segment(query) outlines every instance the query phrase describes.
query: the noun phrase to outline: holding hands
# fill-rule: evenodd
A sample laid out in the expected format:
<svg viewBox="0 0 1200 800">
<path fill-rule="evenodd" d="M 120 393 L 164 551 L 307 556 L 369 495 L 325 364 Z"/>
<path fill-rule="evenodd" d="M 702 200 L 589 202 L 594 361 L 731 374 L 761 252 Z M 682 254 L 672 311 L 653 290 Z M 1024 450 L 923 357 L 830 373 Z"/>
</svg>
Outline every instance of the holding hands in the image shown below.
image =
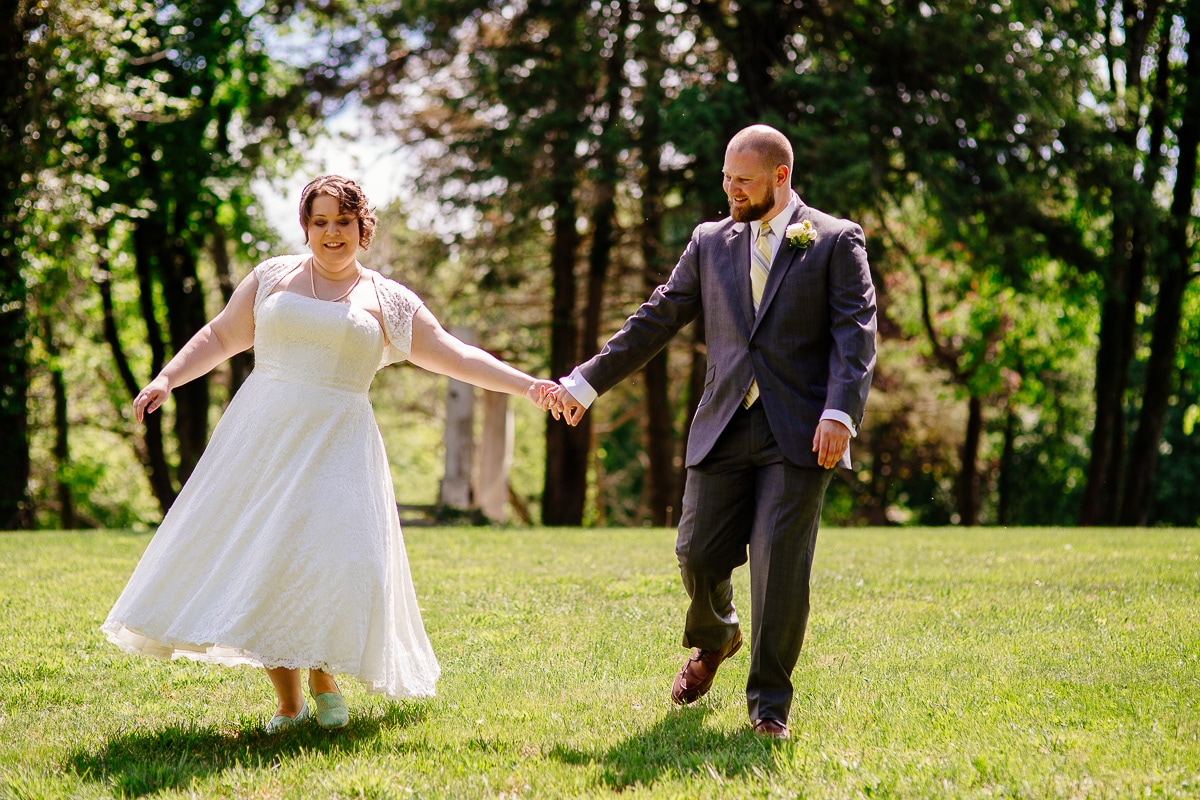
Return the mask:
<svg viewBox="0 0 1200 800">
<path fill-rule="evenodd" d="M 558 384 L 550 380 L 536 379 L 527 387 L 525 394 L 527 399 L 542 411 L 550 410 L 553 400 L 554 392 L 558 389 Z"/>
<path fill-rule="evenodd" d="M 544 399 L 544 404 L 540 406 L 544 411 L 548 410 L 556 420 L 564 419 L 568 425 L 573 427 L 577 425 L 587 409 L 581 404 L 559 383 L 552 383 L 552 389 L 547 392 Z"/>
</svg>

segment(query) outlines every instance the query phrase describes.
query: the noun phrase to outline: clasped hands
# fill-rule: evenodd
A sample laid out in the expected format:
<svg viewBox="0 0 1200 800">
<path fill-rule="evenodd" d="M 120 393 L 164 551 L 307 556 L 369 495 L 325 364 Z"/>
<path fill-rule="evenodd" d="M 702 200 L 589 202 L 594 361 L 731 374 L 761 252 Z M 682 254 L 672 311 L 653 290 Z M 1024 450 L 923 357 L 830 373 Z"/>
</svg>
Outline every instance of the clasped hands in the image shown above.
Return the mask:
<svg viewBox="0 0 1200 800">
<path fill-rule="evenodd" d="M 837 466 L 846 450 L 851 435 L 849 429 L 839 421 L 831 419 L 823 419 L 819 421 L 813 440 L 812 452 L 817 453 L 818 464 L 827 470 Z M 549 411 L 556 420 L 564 419 L 569 426 L 576 426 L 582 418 L 587 409 L 575 399 L 561 383 L 555 383 L 548 387 L 540 380 L 538 386 L 539 397 L 533 401 L 544 411 Z"/>
<path fill-rule="evenodd" d="M 563 419 L 572 427 L 577 425 L 587 409 L 575 399 L 561 383 L 546 381 L 539 381 L 530 388 L 531 394 L 530 399 L 543 411 L 549 411 L 556 420 Z"/>
</svg>

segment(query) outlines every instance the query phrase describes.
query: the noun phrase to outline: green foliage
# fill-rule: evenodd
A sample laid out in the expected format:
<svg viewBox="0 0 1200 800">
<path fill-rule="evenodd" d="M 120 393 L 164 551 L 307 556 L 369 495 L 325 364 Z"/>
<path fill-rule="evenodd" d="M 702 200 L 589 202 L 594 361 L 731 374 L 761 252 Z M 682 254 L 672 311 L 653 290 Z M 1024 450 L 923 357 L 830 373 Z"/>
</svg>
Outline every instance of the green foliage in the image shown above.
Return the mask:
<svg viewBox="0 0 1200 800">
<path fill-rule="evenodd" d="M 746 728 L 744 694 L 747 658 L 742 654 L 724 666 L 710 695 L 688 710 L 673 709 L 667 698 L 671 678 L 686 653 L 677 645 L 684 606 L 669 530 L 411 529 L 405 535 L 426 625 L 443 668 L 436 698 L 391 703 L 343 680 L 352 713 L 349 728 L 332 734 L 313 726 L 271 738 L 261 731 L 274 706 L 268 681 L 260 671 L 124 656 L 96 630 L 148 539 L 126 533 L 6 535 L 0 539 L 0 605 L 9 623 L 0 628 L 0 710 L 7 733 L 0 742 L 0 795 L 33 798 L 182 797 L 602 797 L 763 796 L 939 798 L 1190 797 L 1200 774 L 1200 710 L 1185 688 L 1200 679 L 1200 640 L 1192 623 L 1200 550 L 1197 530 L 931 529 L 841 529 L 823 533 L 813 575 L 813 613 L 796 677 L 791 743 L 760 742 Z M 747 598 L 746 570 L 737 571 L 736 596 Z"/>
<path fill-rule="evenodd" d="M 264 24 L 232 2 L 153 5 L 130 3 L 119 5 L 112 22 L 120 32 L 105 69 L 136 87 L 150 87 L 158 101 L 141 105 L 117 105 L 106 115 L 95 114 L 72 121 L 92 167 L 103 180 L 95 201 L 135 220 L 156 220 L 174 234 L 194 241 L 193 248 L 201 250 L 213 225 L 219 225 L 235 251 L 250 259 L 260 259 L 272 243 L 260 215 L 250 210 L 256 203 L 248 183 L 258 169 L 274 171 L 299 163 L 294 148 L 311 125 L 296 70 L 272 58 L 263 47 Z"/>
<path fill-rule="evenodd" d="M 232 257 L 247 271 L 275 242 L 249 186 L 260 169 L 275 170 L 296 162 L 303 134 L 312 125 L 297 71 L 269 57 L 262 44 L 265 23 L 235 3 L 149 4 L 122 1 L 102 5 L 72 2 L 56 5 L 30 39 L 42 83 L 38 118 L 29 138 L 45 144 L 45 158 L 23 173 L 32 200 L 19 207 L 21 268 L 40 337 L 28 353 L 31 384 L 39 399 L 48 399 L 47 376 L 64 366 L 72 431 L 80 446 L 73 463 L 69 451 L 35 463 L 30 483 L 42 525 L 58 520 L 56 481 L 67 482 L 87 524 L 127 524 L 146 512 L 119 452 L 132 454 L 133 427 L 114 410 L 124 409 L 132 385 L 144 381 L 196 330 L 222 301 L 201 261 L 211 253 L 221 272 Z M 178 398 L 192 435 L 164 449 L 194 457 L 194 438 L 202 447 L 209 399 L 201 381 Z M 125 371 L 97 356 L 105 320 L 91 289 L 101 282 L 112 289 L 113 307 L 109 347 L 122 349 L 129 363 Z M 29 408 L 31 447 L 46 454 L 55 423 L 45 404 Z M 90 463 L 96 442 L 116 434 L 128 437 L 130 443 L 110 448 L 102 463 Z M 101 498 L 108 474 L 125 487 Z M 160 503 L 171 495 L 158 485 Z"/>
<path fill-rule="evenodd" d="M 582 286 L 596 235 L 592 214 L 613 186 L 616 225 L 604 292 L 572 301 L 565 322 L 582 330 L 588 310 L 599 314 L 603 338 L 647 295 L 641 239 L 646 218 L 647 130 L 659 131 L 663 183 L 662 250 L 677 253 L 696 222 L 725 213 L 718 172 L 725 140 L 743 124 L 764 120 L 785 130 L 796 145 L 795 185 L 807 202 L 865 225 L 881 300 L 882 357 L 854 472 L 830 491 L 831 520 L 940 523 L 953 520 L 967 397 L 985 400 L 979 459 L 983 519 L 1059 524 L 1073 518 L 1086 482 L 1099 390 L 1110 382 L 1098 338 L 1127 336 L 1131 346 L 1117 439 L 1131 437 L 1142 409 L 1150 326 L 1154 322 L 1188 82 L 1188 5 L 941 0 L 915 4 L 861 0 L 831 4 L 619 1 L 534 3 L 428 0 L 399 3 L 113 3 L 25 3 L 34 24 L 20 54 L 24 111 L 20 146 L 4 148 L 20 181 L 0 250 L 20 254 L 19 280 L 5 287 L 28 313 L 0 345 L 11 368 L 30 367 L 31 498 L 41 524 L 55 524 L 54 477 L 66 478 L 87 514 L 107 525 L 142 516 L 143 502 L 108 487 L 131 484 L 132 451 L 107 437 L 132 437 L 119 374 L 98 355 L 100 313 L 89 289 L 94 276 L 112 274 L 118 335 L 140 379 L 158 362 L 153 327 L 164 324 L 175 344 L 186 335 L 171 289 L 196 284 L 210 316 L 220 302 L 207 252 L 224 251 L 241 274 L 274 244 L 248 182 L 295 168 L 317 111 L 360 103 L 423 162 L 416 187 L 381 216 L 391 229 L 369 256 L 419 292 L 446 324 L 475 327 L 485 348 L 540 375 L 553 363 L 555 264 L 567 263 Z M 1194 282 L 1183 304 L 1151 522 L 1190 524 L 1196 517 L 1185 495 L 1195 469 L 1197 298 Z M 591 465 L 591 519 L 638 523 L 644 518 L 644 438 L 636 423 L 640 388 L 615 391 L 591 412 L 604 451 Z M 61 364 L 68 379 L 77 469 L 53 464 L 50 375 Z M 671 401 L 682 429 L 692 359 L 688 331 L 670 354 Z M 437 452 L 436 411 L 405 423 L 423 453 Z M 438 459 L 395 468 L 428 497 Z M 1105 303 L 1127 292 L 1130 329 L 1120 331 Z M 145 287 L 136 256 L 154 246 Z M 4 385 L 10 395 L 20 387 L 18 369 Z M 671 257 L 647 271 L 666 277 Z"/>
<path fill-rule="evenodd" d="M 952 482 L 961 466 L 962 454 L 945 445 L 962 440 L 966 419 L 952 408 L 973 396 L 985 400 L 986 432 L 976 459 L 983 478 L 981 520 L 988 523 L 1065 524 L 1076 518 L 1086 464 L 1083 448 L 1093 407 L 1089 391 L 1098 318 L 1089 300 L 1097 283 L 1052 260 L 1028 261 L 1018 290 L 985 242 L 957 242 L 940 247 L 938 222 L 912 201 L 890 212 L 882 221 L 891 245 L 875 263 L 884 278 L 886 324 L 897 328 L 882 352 L 868 435 L 889 443 L 866 460 L 874 489 L 864 501 L 878 500 L 889 519 L 935 524 L 958 520 Z M 919 396 L 928 392 L 918 381 L 903 380 L 896 372 L 922 368 L 922 361 L 937 368 L 929 378 L 949 383 L 937 402 Z"/>
</svg>

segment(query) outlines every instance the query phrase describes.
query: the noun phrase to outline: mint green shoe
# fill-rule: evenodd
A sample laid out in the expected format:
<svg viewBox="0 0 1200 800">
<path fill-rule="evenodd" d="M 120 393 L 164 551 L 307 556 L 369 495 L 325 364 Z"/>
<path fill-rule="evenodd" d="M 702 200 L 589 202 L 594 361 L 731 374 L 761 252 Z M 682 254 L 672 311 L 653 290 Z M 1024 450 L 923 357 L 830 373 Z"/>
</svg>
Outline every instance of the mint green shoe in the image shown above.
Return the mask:
<svg viewBox="0 0 1200 800">
<path fill-rule="evenodd" d="M 348 708 L 342 695 L 338 692 L 328 692 L 314 696 L 317 722 L 322 727 L 328 729 L 337 729 L 345 727 L 349 720 Z"/>
<path fill-rule="evenodd" d="M 302 698 L 302 707 L 295 717 L 289 717 L 282 715 L 277 715 L 273 716 L 266 726 L 265 730 L 267 734 L 273 734 L 291 729 L 297 727 L 310 718 L 311 714 L 310 709 L 306 702 Z"/>
</svg>

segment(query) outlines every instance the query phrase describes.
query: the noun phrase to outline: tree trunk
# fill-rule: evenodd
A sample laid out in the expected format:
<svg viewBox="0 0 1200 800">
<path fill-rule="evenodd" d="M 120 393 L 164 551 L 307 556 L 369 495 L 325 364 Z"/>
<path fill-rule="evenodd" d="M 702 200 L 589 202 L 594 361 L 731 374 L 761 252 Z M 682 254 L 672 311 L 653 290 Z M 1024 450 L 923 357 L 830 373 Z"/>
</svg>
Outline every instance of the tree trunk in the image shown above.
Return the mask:
<svg viewBox="0 0 1200 800">
<path fill-rule="evenodd" d="M 43 316 L 42 323 L 44 344 L 48 358 L 54 406 L 54 422 L 55 440 L 53 450 L 55 465 L 55 492 L 58 502 L 60 527 L 64 529 L 75 529 L 77 523 L 70 484 L 64 478 L 64 473 L 70 463 L 68 397 L 60 359 L 61 352 L 52 321 L 48 316 Z"/>
<path fill-rule="evenodd" d="M 996 517 L 996 525 L 1005 526 L 1009 523 L 1011 512 L 1013 475 L 1017 418 L 1015 411 L 1011 405 L 1005 410 L 1005 422 L 1003 444 L 998 480 L 999 484 Z"/>
<path fill-rule="evenodd" d="M 131 370 L 119 339 L 108 279 L 100 281 L 102 296 L 106 303 L 106 335 L 130 397 L 136 396 L 141 384 L 147 382 L 160 372 L 166 361 L 166 349 L 154 302 L 154 284 L 148 238 L 145 230 L 140 224 L 134 231 L 132 237 L 139 289 L 139 306 L 142 318 L 147 328 L 147 340 L 151 353 L 150 370 L 144 381 L 137 381 Z M 161 409 L 155 413 L 146 415 L 143 422 L 145 429 L 143 440 L 145 451 L 143 462 L 148 470 L 148 478 L 164 516 L 178 494 L 165 453 L 163 426 L 163 415 Z M 106 263 L 102 275 L 108 276 Z"/>
<path fill-rule="evenodd" d="M 229 255 L 228 244 L 222 227 L 215 224 L 210 230 L 210 252 L 213 259 L 224 304 L 228 304 L 238 283 Z M 234 355 L 230 360 L 229 399 L 233 397 L 253 368 L 253 355 L 248 351 Z"/>
<path fill-rule="evenodd" d="M 160 275 L 173 353 L 178 353 L 192 336 L 207 323 L 203 289 L 198 275 L 196 254 L 185 239 L 187 227 L 182 204 L 176 205 L 171 227 L 173 234 L 159 256 Z M 179 451 L 176 479 L 181 487 L 187 481 L 206 446 L 208 437 L 208 417 L 211 399 L 210 376 L 203 375 L 174 390 L 175 410 L 175 430 Z"/>
<path fill-rule="evenodd" d="M 1095 385 L 1096 408 L 1085 491 L 1078 520 L 1080 525 L 1109 525 L 1117 523 L 1126 441 L 1125 403 L 1137 332 L 1137 305 L 1142 295 L 1154 200 L 1152 191 L 1139 184 L 1131 187 L 1120 184 L 1129 178 L 1118 176 L 1112 188 L 1112 241 L 1104 281 Z M 1126 97 L 1132 102 L 1147 101 L 1141 82 L 1150 31 L 1158 24 L 1163 0 L 1150 0 L 1142 7 L 1124 6 Z M 1139 138 L 1144 136 L 1149 143 L 1142 181 L 1152 186 L 1156 177 L 1167 118 L 1160 107 L 1167 97 L 1157 97 L 1144 128 L 1138 110 L 1130 110 L 1125 116 L 1133 122 L 1116 133 L 1128 152 L 1137 152 Z M 1152 90 L 1165 94 L 1167 85 L 1162 76 L 1169 63 L 1167 57 L 1169 21 L 1162 21 L 1164 34 L 1160 47 L 1157 67 L 1158 85 Z M 1110 62 L 1116 62 L 1116 50 L 1109 55 Z"/>
<path fill-rule="evenodd" d="M 474 387 L 470 384 L 451 378 L 447 382 L 445 430 L 443 436 L 445 448 L 444 472 L 439 489 L 439 505 L 460 511 L 467 511 L 476 507 L 473 494 L 474 458 L 474 421 L 475 396 Z M 452 332 L 458 339 L 470 343 L 473 338 L 464 328 Z"/>
<path fill-rule="evenodd" d="M 481 394 L 482 420 L 474 481 L 474 497 L 480 511 L 490 521 L 503 524 L 507 521 L 507 508 L 510 494 L 509 481 L 514 452 L 514 411 L 508 404 L 508 394 L 484 390 Z"/>
<path fill-rule="evenodd" d="M 643 369 L 645 388 L 646 419 L 644 431 L 648 461 L 647 476 L 647 500 L 652 524 L 659 527 L 671 525 L 678 520 L 679 509 L 676 494 L 677 479 L 674 469 L 674 446 L 669 399 L 668 350 L 664 349 L 649 361 Z"/>
<path fill-rule="evenodd" d="M 979 486 L 979 477 L 977 459 L 983 428 L 982 402 L 979 397 L 972 395 L 968 402 L 968 420 L 961 452 L 961 464 L 956 486 L 956 500 L 961 524 L 965 526 L 974 526 L 978 524 Z"/>
<path fill-rule="evenodd" d="M 664 178 L 661 163 L 661 111 L 663 104 L 662 81 L 664 69 L 661 36 L 657 27 L 662 14 L 650 3 L 639 43 L 646 70 L 641 126 L 638 132 L 643 169 L 641 206 L 643 218 L 640 230 L 640 248 L 643 265 L 643 289 L 646 296 L 665 281 L 667 268 L 662 243 L 664 212 L 662 199 Z M 680 509 L 679 479 L 675 467 L 676 446 L 674 436 L 670 395 L 669 352 L 668 347 L 651 359 L 643 369 L 646 413 L 644 431 L 648 461 L 647 478 L 647 501 L 651 523 L 656 526 L 670 526 L 678 520 Z"/>
<path fill-rule="evenodd" d="M 551 349 L 550 364 L 551 375 L 556 378 L 569 374 L 578 362 L 579 336 L 577 317 L 577 284 L 575 269 L 578 235 L 575 223 L 574 185 L 562 176 L 571 174 L 565 159 L 557 167 L 558 178 L 553 191 L 555 210 L 551 265 L 552 279 Z M 573 428 L 547 415 L 547 444 L 542 513 L 543 523 L 547 525 L 581 525 L 586 495 L 587 459 L 590 443 L 590 418 L 586 413 L 580 424 Z"/>
<path fill-rule="evenodd" d="M 605 288 L 613 242 L 613 228 L 615 212 L 615 177 L 611 172 L 615 167 L 611 158 L 602 153 L 598 179 L 595 191 L 598 195 L 592 216 L 592 241 L 588 261 L 583 328 L 576 364 L 586 361 L 598 352 Z M 586 413 L 573 431 L 583 464 L 579 488 L 579 512 L 577 518 L 573 514 L 568 524 L 579 525 L 583 520 L 583 505 L 586 499 L 587 477 L 587 464 L 592 454 L 593 413 Z M 593 503 L 599 507 L 595 518 L 604 518 L 605 493 L 598 481 Z"/>
<path fill-rule="evenodd" d="M 681 465 L 687 465 L 687 443 L 690 436 L 690 429 L 704 390 L 707 371 L 706 324 L 702 309 L 692 324 L 692 339 L 690 347 L 690 365 L 689 369 L 686 413 L 680 436 L 681 444 Z M 701 211 L 704 219 L 716 219 L 729 210 L 727 206 L 717 200 L 725 200 L 724 194 L 708 191 L 707 181 L 701 178 L 699 184 L 694 187 L 701 198 Z M 715 143 L 708 155 L 709 160 L 715 163 L 723 163 L 724 144 L 737 131 L 727 131 L 728 135 L 722 142 Z M 682 514 L 682 505 L 687 476 L 686 466 L 682 466 L 679 473 L 679 480 L 676 491 L 677 506 Z M 700 175 L 708 175 L 701 170 Z M 701 153 L 700 158 L 706 157 Z"/>
<path fill-rule="evenodd" d="M 28 495 L 30 460 L 27 424 L 28 388 L 28 290 L 21 272 L 20 239 L 24 232 L 20 217 L 25 189 L 22 178 L 34 171 L 33 154 L 22 140 L 33 116 L 26 80 L 30 70 L 26 38 L 29 31 L 39 24 L 53 24 L 53 7 L 37 10 L 47 16 L 36 16 L 22 3 L 15 8 L 11 7 L 0 30 L 0 529 L 29 528 L 33 521 Z"/>
<path fill-rule="evenodd" d="M 1153 327 L 1153 335 L 1137 428 L 1129 451 L 1123 495 L 1118 523 L 1127 526 L 1144 526 L 1148 523 L 1153 501 L 1154 478 L 1165 421 L 1172 392 L 1173 379 L 1176 373 L 1175 352 L 1182 317 L 1181 312 L 1187 281 L 1186 265 L 1171 266 L 1160 282 Z M 1183 261 L 1184 254 L 1165 256 L 1170 261 Z M 1180 245 L 1187 250 L 1186 242 Z"/>
<path fill-rule="evenodd" d="M 1192 248 L 1189 237 L 1197 172 L 1197 153 L 1200 146 L 1200 1 L 1187 4 L 1186 26 L 1188 31 L 1186 89 L 1178 136 L 1178 158 L 1170 221 L 1160 262 L 1162 266 L 1153 325 L 1151 348 L 1142 395 L 1141 411 L 1130 451 L 1119 520 L 1121 525 L 1148 525 L 1153 500 L 1154 476 L 1176 369 L 1176 350 L 1182 319 L 1183 302 L 1190 274 Z"/>
<path fill-rule="evenodd" d="M 154 413 L 145 416 L 142 446 L 135 449 L 146 471 L 151 490 L 159 504 L 160 509 L 164 515 L 173 503 L 176 496 L 163 446 L 162 413 Z M 133 373 L 119 337 L 111 291 L 111 276 L 109 272 L 107 259 L 102 256 L 97 271 L 97 285 L 101 296 L 103 315 L 103 331 L 123 386 L 131 399 L 140 391 L 140 385 Z M 96 239 L 103 243 L 107 237 L 99 232 Z M 152 350 L 156 341 L 151 337 Z"/>
<path fill-rule="evenodd" d="M 32 511 L 27 493 L 30 468 L 27 414 L 29 380 L 27 363 L 28 347 L 27 293 L 14 247 L 3 248 L 9 255 L 0 256 L 0 387 L 0 519 L 0 530 L 29 528 L 33 525 Z M 3 237 L 7 246 L 16 238 L 5 230 Z"/>
<path fill-rule="evenodd" d="M 1110 525 L 1116 522 L 1120 472 L 1124 455 L 1125 433 L 1124 403 L 1136 329 L 1136 299 L 1140 294 L 1143 275 L 1137 274 L 1136 261 L 1126 256 L 1126 247 L 1135 247 L 1129 226 L 1114 220 L 1113 253 L 1109 261 L 1109 273 L 1101 306 L 1099 345 L 1096 358 L 1096 376 L 1094 386 L 1096 406 L 1086 484 L 1079 517 L 1079 525 Z"/>
<path fill-rule="evenodd" d="M 736 64 L 738 81 L 736 97 L 744 102 L 748 117 L 756 120 L 785 108 L 778 102 L 777 93 L 776 71 L 786 65 L 786 42 L 796 29 L 799 18 L 798 9 L 804 10 L 805 3 L 782 3 L 777 0 L 743 0 L 736 15 L 730 14 L 723 3 L 707 1 L 691 4 L 693 9 L 724 45 Z"/>
<path fill-rule="evenodd" d="M 153 377 L 162 369 L 168 343 L 173 354 L 177 353 L 207 322 L 203 289 L 197 269 L 197 254 L 204 246 L 193 246 L 202 234 L 195 232 L 189 214 L 197 206 L 189 187 L 179 188 L 154 170 L 153 135 L 142 131 L 139 147 L 145 171 L 145 190 L 153 210 L 146 217 L 136 220 L 132 235 L 140 293 L 140 308 L 151 339 Z M 203 375 L 171 391 L 174 404 L 174 430 L 178 451 L 175 479 L 180 486 L 186 482 L 206 445 L 210 394 L 210 377 Z M 159 325 L 154 290 L 156 281 L 160 287 L 167 333 L 166 340 Z"/>
</svg>

